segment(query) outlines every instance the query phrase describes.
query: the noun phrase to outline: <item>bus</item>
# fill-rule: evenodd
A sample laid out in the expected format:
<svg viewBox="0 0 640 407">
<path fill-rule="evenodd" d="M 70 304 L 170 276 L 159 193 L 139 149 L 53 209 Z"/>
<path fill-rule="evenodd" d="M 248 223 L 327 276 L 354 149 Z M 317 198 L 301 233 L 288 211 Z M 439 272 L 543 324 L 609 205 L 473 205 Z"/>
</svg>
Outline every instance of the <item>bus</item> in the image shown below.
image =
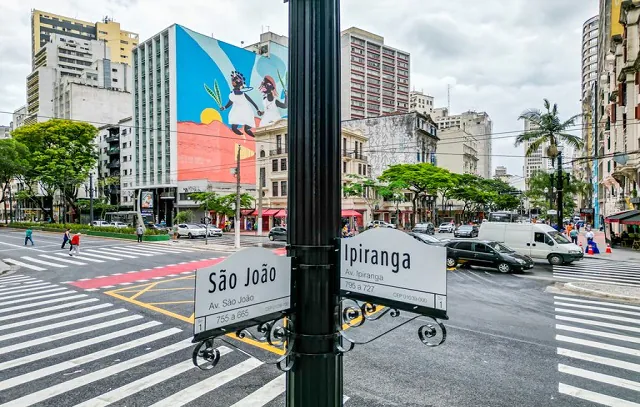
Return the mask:
<svg viewBox="0 0 640 407">
<path fill-rule="evenodd" d="M 117 212 L 107 212 L 105 215 L 105 221 L 110 223 L 113 222 L 121 222 L 127 224 L 127 226 L 135 228 L 138 225 L 143 225 L 143 227 L 148 224 L 153 222 L 153 215 L 143 215 L 136 211 L 119 211 Z"/>
</svg>

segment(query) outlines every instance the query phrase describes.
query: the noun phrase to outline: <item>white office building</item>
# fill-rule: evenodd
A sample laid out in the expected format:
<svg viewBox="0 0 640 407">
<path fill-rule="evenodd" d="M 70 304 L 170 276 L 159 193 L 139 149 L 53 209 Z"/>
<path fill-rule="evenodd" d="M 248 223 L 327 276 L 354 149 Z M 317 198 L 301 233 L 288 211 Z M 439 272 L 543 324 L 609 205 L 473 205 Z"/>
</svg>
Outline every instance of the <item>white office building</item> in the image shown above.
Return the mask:
<svg viewBox="0 0 640 407">
<path fill-rule="evenodd" d="M 434 108 L 434 97 L 426 94 L 421 91 L 410 91 L 410 110 L 415 111 L 423 115 L 432 115 Z"/>
</svg>

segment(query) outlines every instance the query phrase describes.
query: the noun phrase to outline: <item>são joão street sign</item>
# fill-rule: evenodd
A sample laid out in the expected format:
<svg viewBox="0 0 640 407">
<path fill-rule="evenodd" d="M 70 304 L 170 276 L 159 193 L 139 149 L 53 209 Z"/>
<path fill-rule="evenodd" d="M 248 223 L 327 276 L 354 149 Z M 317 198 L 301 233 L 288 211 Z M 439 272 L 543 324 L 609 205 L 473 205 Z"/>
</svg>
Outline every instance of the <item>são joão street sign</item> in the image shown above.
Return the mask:
<svg viewBox="0 0 640 407">
<path fill-rule="evenodd" d="M 194 329 L 194 342 L 228 333 L 274 319 L 291 307 L 291 258 L 274 254 L 271 250 L 260 248 L 247 248 L 236 253 L 216 265 L 196 270 Z"/>
<path fill-rule="evenodd" d="M 433 246 L 418 241 L 408 234 L 398 230 L 389 228 L 374 228 L 351 238 L 341 239 L 341 295 L 346 297 L 440 318 L 447 319 L 446 248 L 439 246 Z"/>
</svg>

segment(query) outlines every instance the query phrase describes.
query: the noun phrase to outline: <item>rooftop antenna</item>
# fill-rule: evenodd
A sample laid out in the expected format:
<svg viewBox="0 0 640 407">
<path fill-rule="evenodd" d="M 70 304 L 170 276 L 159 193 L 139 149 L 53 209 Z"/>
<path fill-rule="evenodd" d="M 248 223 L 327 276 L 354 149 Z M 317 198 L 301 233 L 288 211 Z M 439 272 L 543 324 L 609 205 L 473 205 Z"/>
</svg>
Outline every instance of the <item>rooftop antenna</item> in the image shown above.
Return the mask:
<svg viewBox="0 0 640 407">
<path fill-rule="evenodd" d="M 450 95 L 451 88 L 451 86 L 449 83 L 447 86 L 447 110 L 450 114 L 451 93 Z"/>
</svg>

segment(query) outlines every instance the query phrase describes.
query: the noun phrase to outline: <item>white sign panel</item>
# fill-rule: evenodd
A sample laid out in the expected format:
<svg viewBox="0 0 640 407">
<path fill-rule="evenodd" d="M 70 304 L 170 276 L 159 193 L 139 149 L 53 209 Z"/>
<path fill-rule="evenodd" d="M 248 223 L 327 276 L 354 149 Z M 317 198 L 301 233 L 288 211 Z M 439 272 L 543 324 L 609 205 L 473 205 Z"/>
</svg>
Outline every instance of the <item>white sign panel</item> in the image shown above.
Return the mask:
<svg viewBox="0 0 640 407">
<path fill-rule="evenodd" d="M 557 210 L 555 210 L 551 209 L 547 211 L 547 214 L 550 215 L 557 215 Z"/>
<path fill-rule="evenodd" d="M 291 305 L 291 258 L 274 254 L 271 250 L 260 248 L 247 248 L 232 255 L 223 261 L 213 266 L 197 270 L 196 275 L 194 335 L 289 309 Z"/>
<path fill-rule="evenodd" d="M 405 308 L 410 310 L 418 307 L 434 309 L 446 313 L 447 305 L 446 301 L 447 287 L 446 248 L 426 244 L 418 241 L 408 234 L 398 230 L 389 228 L 375 228 L 351 238 L 341 239 L 341 289 L 344 295 L 354 294 L 408 304 Z"/>
</svg>

